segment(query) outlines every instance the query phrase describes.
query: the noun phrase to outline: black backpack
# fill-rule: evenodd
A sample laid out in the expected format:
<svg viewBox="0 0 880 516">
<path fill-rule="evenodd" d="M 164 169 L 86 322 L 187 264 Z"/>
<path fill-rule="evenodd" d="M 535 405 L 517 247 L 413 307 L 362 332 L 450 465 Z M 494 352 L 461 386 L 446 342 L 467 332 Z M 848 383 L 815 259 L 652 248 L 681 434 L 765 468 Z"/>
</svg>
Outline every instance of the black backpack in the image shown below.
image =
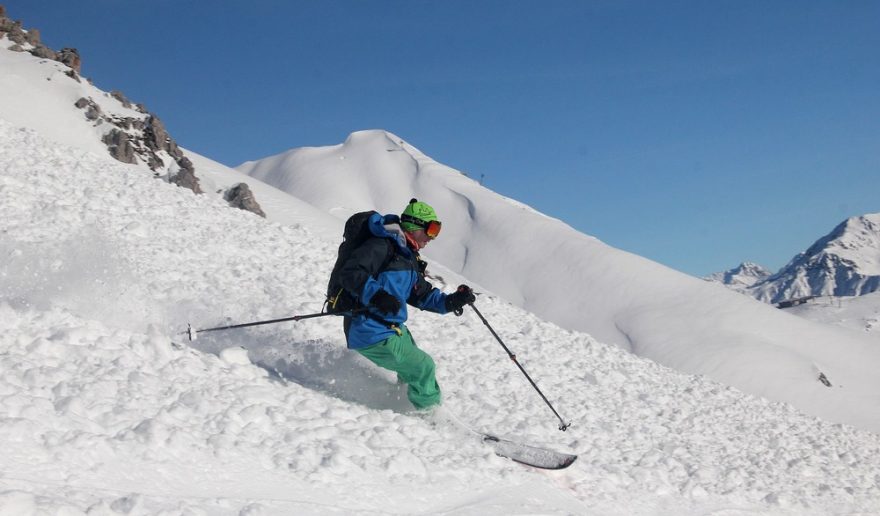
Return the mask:
<svg viewBox="0 0 880 516">
<path fill-rule="evenodd" d="M 355 249 L 361 245 L 368 239 L 374 236 L 368 226 L 368 220 L 377 211 L 367 211 L 353 214 L 345 223 L 342 242 L 339 247 L 337 259 L 332 270 L 328 283 L 325 305 L 327 313 L 340 313 L 347 312 L 358 307 L 359 303 L 354 296 L 344 289 L 339 280 L 340 270 Z M 385 258 L 386 265 L 394 253 L 393 246 L 389 244 L 389 255 Z"/>
</svg>

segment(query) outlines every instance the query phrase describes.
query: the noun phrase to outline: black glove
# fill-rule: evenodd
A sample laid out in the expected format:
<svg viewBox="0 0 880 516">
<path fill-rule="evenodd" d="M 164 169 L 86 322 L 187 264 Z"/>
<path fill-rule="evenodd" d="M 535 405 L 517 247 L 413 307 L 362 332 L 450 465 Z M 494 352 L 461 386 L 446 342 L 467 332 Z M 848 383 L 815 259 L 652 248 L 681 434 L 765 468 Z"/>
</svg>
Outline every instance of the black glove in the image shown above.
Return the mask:
<svg viewBox="0 0 880 516">
<path fill-rule="evenodd" d="M 448 294 L 445 300 L 445 304 L 446 310 L 456 313 L 456 315 L 461 315 L 463 312 L 463 306 L 474 302 L 476 298 L 471 288 L 466 285 L 460 285 L 454 293 Z"/>
<path fill-rule="evenodd" d="M 379 289 L 372 297 L 369 304 L 377 308 L 380 312 L 388 314 L 396 314 L 400 309 L 401 305 L 398 299 L 383 289 Z"/>
</svg>

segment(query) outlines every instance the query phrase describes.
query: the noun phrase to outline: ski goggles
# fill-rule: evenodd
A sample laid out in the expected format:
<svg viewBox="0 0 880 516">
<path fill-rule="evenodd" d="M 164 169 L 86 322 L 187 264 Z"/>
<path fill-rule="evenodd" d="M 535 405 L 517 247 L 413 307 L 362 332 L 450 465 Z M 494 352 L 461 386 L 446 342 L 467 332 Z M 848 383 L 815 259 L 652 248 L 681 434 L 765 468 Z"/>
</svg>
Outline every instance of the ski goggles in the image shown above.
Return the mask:
<svg viewBox="0 0 880 516">
<path fill-rule="evenodd" d="M 430 239 L 434 239 L 439 235 L 442 225 L 440 221 L 424 221 L 411 216 L 405 215 L 400 218 L 401 222 L 412 224 L 424 230 L 426 234 Z"/>
</svg>

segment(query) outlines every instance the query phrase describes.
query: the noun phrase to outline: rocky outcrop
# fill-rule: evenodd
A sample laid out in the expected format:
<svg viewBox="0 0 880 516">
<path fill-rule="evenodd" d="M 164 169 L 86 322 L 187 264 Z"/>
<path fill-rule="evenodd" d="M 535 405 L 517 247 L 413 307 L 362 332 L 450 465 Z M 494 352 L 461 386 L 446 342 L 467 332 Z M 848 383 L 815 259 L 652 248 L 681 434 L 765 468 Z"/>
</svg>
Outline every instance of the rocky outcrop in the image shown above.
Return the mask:
<svg viewBox="0 0 880 516">
<path fill-rule="evenodd" d="M 77 74 L 81 73 L 81 59 L 78 50 L 74 48 L 64 47 L 57 54 L 56 60 L 70 67 Z"/>
<path fill-rule="evenodd" d="M 0 38 L 5 37 L 14 43 L 10 50 L 22 52 L 26 51 L 37 57 L 54 60 L 62 63 L 71 68 L 73 73 L 69 75 L 76 80 L 80 80 L 77 75 L 81 73 L 81 61 L 78 51 L 74 48 L 64 48 L 57 53 L 43 44 L 38 29 L 25 30 L 21 22 L 9 19 L 6 14 L 5 7 L 0 6 Z"/>
<path fill-rule="evenodd" d="M 191 161 L 187 157 L 183 157 L 177 161 L 178 166 L 180 167 L 178 172 L 170 178 L 172 182 L 182 187 L 190 189 L 195 193 L 202 193 L 199 183 L 199 181 L 195 174 L 195 170 Z"/>
<path fill-rule="evenodd" d="M 108 124 L 110 128 L 103 132 L 102 140 L 112 157 L 122 162 L 133 164 L 143 162 L 159 177 L 197 193 L 203 193 L 192 162 L 188 159 L 157 116 L 149 112 L 143 104 L 132 103 L 122 92 L 113 90 L 109 95 L 120 103 L 123 108 L 137 111 L 144 116 L 124 116 L 105 112 L 93 98 L 81 98 L 75 102 L 75 106 L 83 111 L 85 118 L 95 126 Z M 45 46 L 41 41 L 40 32 L 36 29 L 25 30 L 21 22 L 8 18 L 5 7 L 0 4 L 0 38 L 5 37 L 13 43 L 9 50 L 28 52 L 37 57 L 57 61 L 71 68 L 66 74 L 79 82 L 82 62 L 79 52 L 74 48 L 66 47 L 57 52 Z M 264 213 L 246 184 L 240 184 L 226 192 L 227 199 L 232 205 L 265 217 Z"/>
<path fill-rule="evenodd" d="M 101 108 L 91 99 L 81 98 L 75 103 L 75 107 L 86 110 L 85 117 L 91 121 L 102 120 L 103 114 Z"/>
<path fill-rule="evenodd" d="M 265 218 L 266 216 L 261 207 L 257 202 L 252 192 L 247 184 L 243 183 L 239 183 L 226 191 L 224 197 L 227 202 L 232 206 L 247 211 L 249 211 Z"/>
<path fill-rule="evenodd" d="M 160 177 L 165 177 L 168 181 L 198 193 L 202 193 L 192 162 L 187 158 L 156 115 L 149 113 L 143 118 L 111 116 L 104 113 L 96 102 L 90 98 L 81 98 L 74 104 L 78 108 L 84 110 L 86 119 L 98 124 L 107 123 L 114 127 L 103 136 L 102 140 L 107 146 L 112 157 L 124 163 L 136 164 L 139 160 L 144 163 Z M 120 92 L 114 91 L 110 95 L 131 109 L 133 105 Z M 143 105 L 136 105 L 139 111 L 143 110 Z M 169 158 L 172 163 L 166 163 Z"/>
<path fill-rule="evenodd" d="M 133 145 L 129 134 L 124 131 L 117 129 L 113 129 L 105 134 L 102 140 L 107 146 L 112 157 L 124 163 L 132 164 L 136 164 L 134 145 Z"/>
</svg>

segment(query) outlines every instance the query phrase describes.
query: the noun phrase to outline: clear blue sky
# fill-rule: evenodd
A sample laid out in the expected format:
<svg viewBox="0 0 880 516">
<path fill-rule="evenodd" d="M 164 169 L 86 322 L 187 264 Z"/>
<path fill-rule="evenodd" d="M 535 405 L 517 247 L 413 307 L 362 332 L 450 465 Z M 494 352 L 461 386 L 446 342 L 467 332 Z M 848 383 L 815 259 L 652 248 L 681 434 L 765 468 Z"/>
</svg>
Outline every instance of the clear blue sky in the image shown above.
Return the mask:
<svg viewBox="0 0 880 516">
<path fill-rule="evenodd" d="M 159 116 L 180 145 L 231 166 L 298 147 L 341 143 L 352 130 L 381 128 L 396 133 L 438 161 L 480 178 L 487 187 L 532 206 L 612 245 L 698 276 L 751 260 L 775 270 L 849 216 L 880 211 L 880 1 L 467 1 L 449 0 L 251 1 L 0 0 L 12 18 L 39 30 L 50 48 L 76 47 L 83 57 L 83 74 L 105 90 L 118 89 Z"/>
</svg>

